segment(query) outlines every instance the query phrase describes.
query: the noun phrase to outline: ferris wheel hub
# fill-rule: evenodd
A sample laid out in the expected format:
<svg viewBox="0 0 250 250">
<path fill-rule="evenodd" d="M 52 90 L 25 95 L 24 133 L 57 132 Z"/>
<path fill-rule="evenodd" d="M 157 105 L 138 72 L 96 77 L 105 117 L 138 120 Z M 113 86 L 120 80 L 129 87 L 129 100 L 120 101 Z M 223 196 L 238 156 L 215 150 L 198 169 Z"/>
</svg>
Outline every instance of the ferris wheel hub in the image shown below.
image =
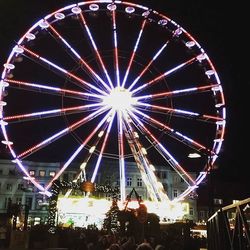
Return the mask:
<svg viewBox="0 0 250 250">
<path fill-rule="evenodd" d="M 129 110 L 133 107 L 132 106 L 136 104 L 136 99 L 132 97 L 132 92 L 131 92 L 127 89 L 119 86 L 113 89 L 112 89 L 109 95 L 104 97 L 103 102 L 104 104 L 117 111 L 122 111 Z"/>
</svg>

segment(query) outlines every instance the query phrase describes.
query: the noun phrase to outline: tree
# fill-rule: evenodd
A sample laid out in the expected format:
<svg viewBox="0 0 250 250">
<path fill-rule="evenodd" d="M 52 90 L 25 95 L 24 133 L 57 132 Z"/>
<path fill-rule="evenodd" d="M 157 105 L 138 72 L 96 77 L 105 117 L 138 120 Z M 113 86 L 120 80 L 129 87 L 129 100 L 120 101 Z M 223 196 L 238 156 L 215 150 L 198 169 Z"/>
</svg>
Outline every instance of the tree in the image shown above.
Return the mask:
<svg viewBox="0 0 250 250">
<path fill-rule="evenodd" d="M 118 233 L 120 229 L 118 218 L 119 216 L 119 208 L 117 204 L 117 199 L 114 198 L 112 201 L 112 204 L 110 208 L 106 214 L 106 218 L 104 219 L 103 226 L 104 230 L 105 230 L 109 233 Z"/>
</svg>

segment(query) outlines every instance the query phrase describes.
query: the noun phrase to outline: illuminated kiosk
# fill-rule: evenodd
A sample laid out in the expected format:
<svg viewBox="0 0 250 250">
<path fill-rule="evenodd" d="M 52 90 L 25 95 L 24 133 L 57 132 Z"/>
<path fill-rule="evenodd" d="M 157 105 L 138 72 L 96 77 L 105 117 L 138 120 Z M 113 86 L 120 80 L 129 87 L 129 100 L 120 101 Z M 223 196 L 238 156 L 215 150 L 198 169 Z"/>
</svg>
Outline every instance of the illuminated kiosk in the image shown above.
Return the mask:
<svg viewBox="0 0 250 250">
<path fill-rule="evenodd" d="M 57 205 L 57 224 L 63 227 L 86 227 L 90 225 L 96 225 L 100 230 L 102 227 L 105 216 L 111 205 L 111 202 L 105 199 L 83 198 L 76 197 L 74 198 L 69 197 L 67 198 L 63 197 L 59 197 Z"/>
<path fill-rule="evenodd" d="M 112 200 L 108 199 L 100 198 L 89 197 L 88 194 L 86 197 L 72 196 L 68 197 L 61 195 L 57 198 L 56 215 L 56 224 L 62 227 L 86 227 L 95 225 L 97 228 L 101 229 L 105 218 L 107 213 L 112 205 Z M 136 211 L 140 206 L 140 204 L 145 205 L 148 213 L 153 213 L 159 216 L 160 223 L 173 223 L 179 220 L 182 220 L 184 215 L 188 213 L 188 203 L 183 203 L 177 202 L 176 204 L 172 203 L 163 205 L 163 203 L 156 203 L 152 201 L 142 201 L 137 193 L 134 188 L 133 188 L 129 195 L 128 195 L 125 204 L 118 200 L 117 204 L 120 210 L 130 210 Z M 132 196 L 133 191 L 137 197 L 133 198 Z"/>
<path fill-rule="evenodd" d="M 31 26 L 15 44 L 4 64 L 0 84 L 0 124 L 4 139 L 1 141 L 9 149 L 12 159 L 30 182 L 46 196 L 50 197 L 52 183 L 59 178 L 70 165 L 78 163 L 79 172 L 74 181 L 89 181 L 96 184 L 101 164 L 104 158 L 115 159 L 120 163 L 116 166 L 119 170 L 120 202 L 124 203 L 126 196 L 126 159 L 135 162 L 151 200 L 159 207 L 159 211 L 167 212 L 195 190 L 206 177 L 219 155 L 224 138 L 226 119 L 224 93 L 216 70 L 208 55 L 191 34 L 169 17 L 145 6 L 128 2 L 107 0 L 81 2 L 61 8 L 50 13 Z M 157 160 L 161 165 L 170 167 L 187 186 L 175 195 L 169 195 L 157 175 L 155 168 Z M 43 176 L 30 174 L 23 160 L 44 159 L 44 158 L 63 163 L 60 169 L 45 182 Z M 197 153 L 202 156 L 194 162 L 186 156 L 192 153 Z M 90 176 L 85 175 L 91 161 L 95 168 Z M 198 174 L 194 177 L 189 174 L 193 168 Z"/>
</svg>

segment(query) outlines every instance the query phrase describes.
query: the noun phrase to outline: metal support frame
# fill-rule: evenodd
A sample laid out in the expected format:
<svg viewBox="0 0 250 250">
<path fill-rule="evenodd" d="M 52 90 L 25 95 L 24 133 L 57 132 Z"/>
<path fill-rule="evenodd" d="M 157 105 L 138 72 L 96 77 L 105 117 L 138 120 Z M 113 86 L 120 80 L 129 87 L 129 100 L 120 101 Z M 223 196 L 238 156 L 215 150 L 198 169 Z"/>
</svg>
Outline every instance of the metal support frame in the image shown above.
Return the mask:
<svg viewBox="0 0 250 250">
<path fill-rule="evenodd" d="M 250 249 L 250 234 L 248 222 L 250 218 L 250 198 L 246 199 L 231 205 L 223 207 L 209 218 L 207 223 L 208 243 L 208 250 L 243 250 Z"/>
</svg>

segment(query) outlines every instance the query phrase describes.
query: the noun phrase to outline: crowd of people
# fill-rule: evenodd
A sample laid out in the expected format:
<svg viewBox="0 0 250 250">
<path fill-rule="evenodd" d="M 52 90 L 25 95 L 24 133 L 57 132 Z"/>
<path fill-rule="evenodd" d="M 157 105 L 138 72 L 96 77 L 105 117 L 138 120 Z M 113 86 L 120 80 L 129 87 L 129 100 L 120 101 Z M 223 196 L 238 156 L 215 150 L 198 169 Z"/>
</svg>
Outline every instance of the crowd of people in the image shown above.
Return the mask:
<svg viewBox="0 0 250 250">
<path fill-rule="evenodd" d="M 1 224 L 0 225 L 0 249 L 2 249 L 6 247 L 7 231 L 7 229 L 5 225 Z"/>
<path fill-rule="evenodd" d="M 206 244 L 205 239 L 198 238 L 190 236 L 170 233 L 163 231 L 158 235 L 144 235 L 143 240 L 139 241 L 132 235 L 118 235 L 114 233 L 108 233 L 102 230 L 98 230 L 97 228 L 92 227 L 90 228 L 63 228 L 57 229 L 56 233 L 53 237 L 57 238 L 58 247 L 66 248 L 69 250 L 145 250 L 149 249 L 154 250 L 199 250 L 201 246 Z M 32 242 L 30 242 L 30 246 L 32 250 Z"/>
</svg>

